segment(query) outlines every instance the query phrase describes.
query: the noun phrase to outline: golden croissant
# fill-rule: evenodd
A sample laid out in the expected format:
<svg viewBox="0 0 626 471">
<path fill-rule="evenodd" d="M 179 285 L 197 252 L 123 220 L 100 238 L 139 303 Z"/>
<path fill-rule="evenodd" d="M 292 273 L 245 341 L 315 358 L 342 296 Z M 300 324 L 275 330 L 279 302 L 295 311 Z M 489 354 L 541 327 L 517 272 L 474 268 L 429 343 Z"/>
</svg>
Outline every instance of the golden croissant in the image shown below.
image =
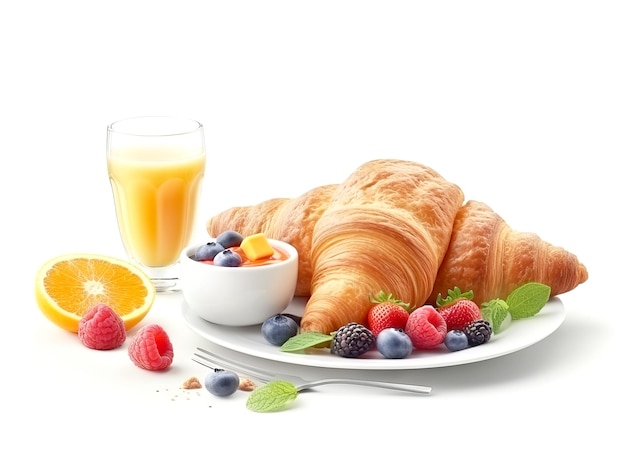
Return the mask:
<svg viewBox="0 0 626 471">
<path fill-rule="evenodd" d="M 552 297 L 569 291 L 588 279 L 586 267 L 571 253 L 560 247 L 555 246 L 541 239 L 536 233 L 514 231 L 504 220 L 487 205 L 481 202 L 470 200 L 464 204 L 456 215 L 453 232 L 445 258 L 439 270 L 433 290 L 427 303 L 434 304 L 439 293 L 445 296 L 449 288 L 459 287 L 463 291 L 473 290 L 473 300 L 479 304 L 497 298 L 505 299 L 515 288 L 532 281 L 550 285 Z"/>
<path fill-rule="evenodd" d="M 455 287 L 474 291 L 474 300 L 480 302 L 497 297 L 504 298 L 513 289 L 527 281 L 537 281 L 550 286 L 552 296 L 566 292 L 587 280 L 587 271 L 573 254 L 547 243 L 534 234 L 515 232 L 485 204 L 472 201 L 463 204 L 463 191 L 430 168 L 415 162 L 399 160 L 373 160 L 362 165 L 342 183 L 316 187 L 295 198 L 276 198 L 255 205 L 228 209 L 210 218 L 207 223 L 207 232 L 214 236 L 225 230 L 235 230 L 243 234 L 263 232 L 269 237 L 286 241 L 298 249 L 300 260 L 296 296 L 309 296 L 302 319 L 302 330 L 329 333 L 352 321 L 364 324 L 371 304 L 369 296 L 383 290 L 414 306 L 435 302 L 436 295 Z"/>
</svg>

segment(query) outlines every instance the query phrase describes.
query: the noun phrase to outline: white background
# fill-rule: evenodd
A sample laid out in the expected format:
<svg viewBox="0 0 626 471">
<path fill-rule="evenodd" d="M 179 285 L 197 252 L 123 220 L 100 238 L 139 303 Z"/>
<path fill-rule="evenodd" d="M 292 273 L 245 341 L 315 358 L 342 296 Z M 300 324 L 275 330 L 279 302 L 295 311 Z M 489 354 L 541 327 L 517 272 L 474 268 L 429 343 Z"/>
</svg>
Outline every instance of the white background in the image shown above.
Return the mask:
<svg viewBox="0 0 626 471">
<path fill-rule="evenodd" d="M 2 223 L 2 400 L 0 461 L 16 463 L 8 469 L 25 469 L 40 461 L 72 469 L 125 467 L 212 467 L 222 459 L 238 469 L 256 466 L 341 469 L 355 462 L 388 467 L 478 469 L 555 465 L 613 469 L 623 443 L 624 404 L 618 385 L 624 381 L 623 322 L 623 220 L 625 196 L 621 163 L 626 150 L 626 10 L 620 1 L 468 1 L 411 2 L 389 1 L 138 1 L 77 2 L 9 1 L 0 8 L 0 134 Z M 208 161 L 197 238 L 202 240 L 204 221 L 216 211 L 277 196 L 295 196 L 318 184 L 339 182 L 365 160 L 387 157 L 421 161 L 462 187 L 467 198 L 484 200 L 517 229 L 533 232 L 575 253 L 589 268 L 590 280 L 562 298 L 568 314 L 564 325 L 548 339 L 522 352 L 480 364 L 415 373 L 434 388 L 433 397 L 417 398 L 344 388 L 329 389 L 301 397 L 293 408 L 277 414 L 256 414 L 246 411 L 242 398 L 218 402 L 205 394 L 184 400 L 154 393 L 159 388 L 174 390 L 194 369 L 188 354 L 199 339 L 182 324 L 176 298 L 160 299 L 147 319 L 165 325 L 177 352 L 172 370 L 158 376 L 132 366 L 122 349 L 109 355 L 87 350 L 73 337 L 48 322 L 35 306 L 32 287 L 36 270 L 45 260 L 61 253 L 86 251 L 125 257 L 118 235 L 105 163 L 106 125 L 119 118 L 155 114 L 188 116 L 205 124 Z"/>
</svg>

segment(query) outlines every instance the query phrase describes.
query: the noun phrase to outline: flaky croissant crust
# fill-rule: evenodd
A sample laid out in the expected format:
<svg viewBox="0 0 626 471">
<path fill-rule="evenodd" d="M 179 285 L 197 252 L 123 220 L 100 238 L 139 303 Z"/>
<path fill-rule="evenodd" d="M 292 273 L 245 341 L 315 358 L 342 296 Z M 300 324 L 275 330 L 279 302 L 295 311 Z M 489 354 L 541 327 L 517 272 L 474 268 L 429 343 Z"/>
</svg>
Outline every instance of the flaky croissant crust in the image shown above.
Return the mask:
<svg viewBox="0 0 626 471">
<path fill-rule="evenodd" d="M 479 304 L 497 298 L 503 299 L 516 288 L 527 282 L 533 281 L 550 285 L 552 296 L 568 292 L 587 280 L 588 274 L 586 267 L 578 261 L 577 257 L 561 247 L 555 246 L 543 240 L 535 233 L 515 231 L 485 203 L 470 200 L 462 206 L 456 216 L 450 244 L 443 262 L 439 269 L 433 292 L 427 301 L 434 305 L 438 293 L 446 294 L 447 290 L 456 286 L 465 291 L 472 290 L 474 295 L 473 300 Z"/>
<path fill-rule="evenodd" d="M 303 331 L 332 332 L 351 320 L 363 324 L 371 303 L 368 296 L 382 290 L 391 292 L 412 305 L 422 305 L 432 290 L 438 268 L 444 257 L 450 237 L 455 214 L 463 201 L 464 195 L 459 187 L 447 181 L 432 169 L 418 163 L 398 160 L 378 160 L 366 163 L 353 172 L 335 191 L 332 200 L 314 228 L 311 250 L 313 270 L 311 285 L 311 296 L 304 311 L 301 327 Z"/>
</svg>

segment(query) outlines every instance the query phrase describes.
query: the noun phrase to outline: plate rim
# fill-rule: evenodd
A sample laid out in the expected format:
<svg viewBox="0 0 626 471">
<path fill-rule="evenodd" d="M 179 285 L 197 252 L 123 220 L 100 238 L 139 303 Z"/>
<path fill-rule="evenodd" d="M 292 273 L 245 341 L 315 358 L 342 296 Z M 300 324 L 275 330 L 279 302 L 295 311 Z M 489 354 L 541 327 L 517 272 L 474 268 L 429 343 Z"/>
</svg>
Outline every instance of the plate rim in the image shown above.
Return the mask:
<svg viewBox="0 0 626 471">
<path fill-rule="evenodd" d="M 539 313 L 532 317 L 514 321 L 504 330 L 495 336 L 486 344 L 455 352 L 447 351 L 444 346 L 432 351 L 418 351 L 403 359 L 386 359 L 377 352 L 370 352 L 360 358 L 345 358 L 330 354 L 327 349 L 302 353 L 290 353 L 281 351 L 264 340 L 260 332 L 260 325 L 244 327 L 223 326 L 210 323 L 194 313 L 183 299 L 181 307 L 182 317 L 189 328 L 203 338 L 221 347 L 257 358 L 288 364 L 320 368 L 356 370 L 414 370 L 447 367 L 479 362 L 507 355 L 529 347 L 545 339 L 557 330 L 564 322 L 566 313 L 562 300 L 557 296 L 550 299 Z M 295 298 L 283 312 L 294 312 L 302 309 L 305 298 Z M 244 339 L 243 344 L 233 339 Z"/>
</svg>

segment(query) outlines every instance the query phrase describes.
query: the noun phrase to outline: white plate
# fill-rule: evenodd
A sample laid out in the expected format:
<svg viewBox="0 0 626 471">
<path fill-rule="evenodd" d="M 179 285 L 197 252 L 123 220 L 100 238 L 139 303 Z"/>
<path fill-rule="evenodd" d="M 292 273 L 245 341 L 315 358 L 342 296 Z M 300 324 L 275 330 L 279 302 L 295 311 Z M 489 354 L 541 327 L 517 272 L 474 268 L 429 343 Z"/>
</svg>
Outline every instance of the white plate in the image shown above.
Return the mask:
<svg viewBox="0 0 626 471">
<path fill-rule="evenodd" d="M 417 369 L 443 367 L 482 361 L 512 353 L 528 347 L 544 339 L 558 329 L 565 319 L 565 309 L 560 299 L 552 298 L 538 314 L 531 318 L 516 320 L 500 333 L 493 336 L 487 344 L 450 353 L 442 344 L 439 349 L 428 351 L 417 351 L 405 359 L 386 359 L 378 352 L 372 351 L 359 358 L 346 358 L 330 354 L 328 349 L 313 349 L 304 353 L 293 353 L 281 352 L 279 348 L 268 343 L 261 335 L 260 326 L 242 327 L 232 327 L 217 325 L 206 321 L 197 315 L 183 302 L 182 310 L 183 318 L 190 328 L 204 338 L 220 346 L 242 353 L 257 357 L 280 362 L 314 367 L 347 369 L 392 370 Z M 307 298 L 296 298 L 284 312 L 301 315 Z"/>
</svg>

